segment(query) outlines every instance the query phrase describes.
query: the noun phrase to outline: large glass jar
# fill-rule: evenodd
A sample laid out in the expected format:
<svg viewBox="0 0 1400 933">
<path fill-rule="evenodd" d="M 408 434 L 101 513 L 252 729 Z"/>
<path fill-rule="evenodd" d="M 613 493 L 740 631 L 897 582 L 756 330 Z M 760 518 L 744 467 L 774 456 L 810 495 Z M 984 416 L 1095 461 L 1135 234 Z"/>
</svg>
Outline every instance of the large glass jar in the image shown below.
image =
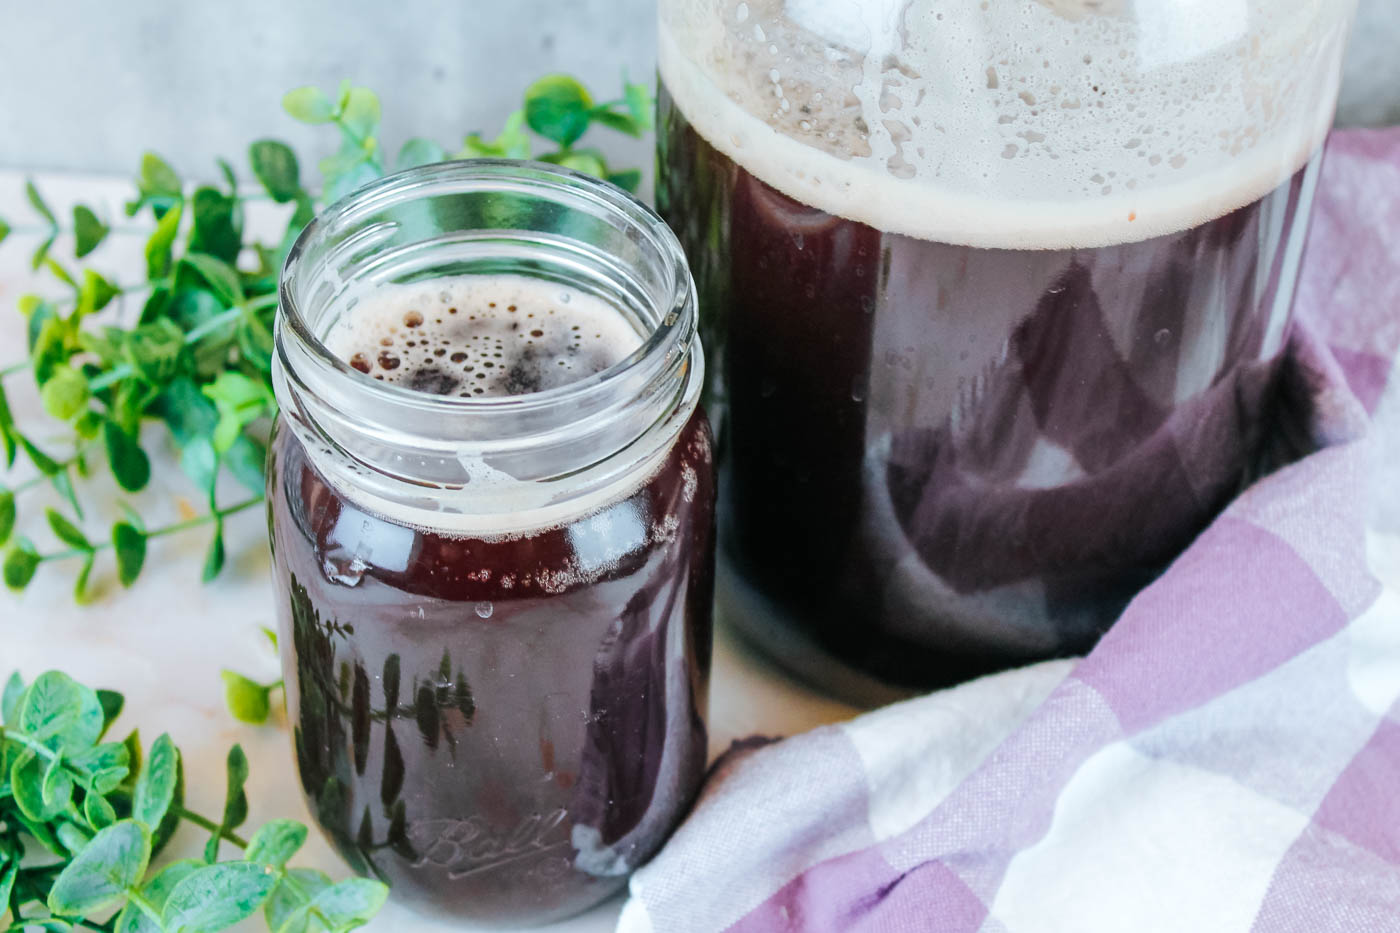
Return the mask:
<svg viewBox="0 0 1400 933">
<path fill-rule="evenodd" d="M 394 898 L 453 917 L 486 923 L 539 923 L 576 912 L 608 896 L 662 843 L 696 793 L 706 759 L 706 703 L 711 631 L 713 490 L 709 425 L 697 404 L 703 379 L 693 284 L 676 241 L 659 217 L 615 188 L 573 172 L 540 165 L 478 161 L 413 169 L 373 184 L 332 207 L 308 227 L 292 250 L 283 275 L 274 376 L 280 407 L 269 476 L 270 523 L 287 700 L 301 782 L 317 821 L 351 865 L 389 881 Z M 605 301 L 637 329 L 640 348 L 603 372 L 555 388 L 498 397 L 439 395 L 378 381 L 328 350 L 326 333 L 373 290 L 397 282 L 438 289 L 469 276 L 523 276 Z"/>
<path fill-rule="evenodd" d="M 1335 105 L 1339 66 L 1354 5 L 1350 0 L 660 0 L 659 210 L 682 238 L 699 285 L 720 459 L 719 611 L 785 663 L 836 690 L 860 696 L 960 680 L 999 667 L 1084 650 L 1261 466 L 1320 153 Z"/>
</svg>

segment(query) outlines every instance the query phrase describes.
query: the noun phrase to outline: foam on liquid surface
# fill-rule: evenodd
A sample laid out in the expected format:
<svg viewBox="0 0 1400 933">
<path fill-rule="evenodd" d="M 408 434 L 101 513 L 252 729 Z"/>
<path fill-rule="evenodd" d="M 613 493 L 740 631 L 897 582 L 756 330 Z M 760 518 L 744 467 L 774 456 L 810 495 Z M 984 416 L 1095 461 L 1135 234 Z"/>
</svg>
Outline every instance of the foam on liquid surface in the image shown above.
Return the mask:
<svg viewBox="0 0 1400 933">
<path fill-rule="evenodd" d="M 381 381 L 432 394 L 472 398 L 528 394 L 563 386 L 599 373 L 626 358 L 642 344 L 642 336 L 612 305 L 592 295 L 553 282 L 517 275 L 466 275 L 409 284 L 380 285 L 367 292 L 335 322 L 323 341 L 331 352 L 358 370 Z"/>
<path fill-rule="evenodd" d="M 947 243 L 1006 248 L 1088 247 L 1135 241 L 1199 225 L 1262 197 L 1295 173 L 1318 148 L 1331 122 L 1339 62 L 1354 4 L 1348 0 L 663 0 L 659 51 L 661 78 L 682 112 L 703 138 L 758 178 L 800 201 L 882 229 Z"/>
</svg>

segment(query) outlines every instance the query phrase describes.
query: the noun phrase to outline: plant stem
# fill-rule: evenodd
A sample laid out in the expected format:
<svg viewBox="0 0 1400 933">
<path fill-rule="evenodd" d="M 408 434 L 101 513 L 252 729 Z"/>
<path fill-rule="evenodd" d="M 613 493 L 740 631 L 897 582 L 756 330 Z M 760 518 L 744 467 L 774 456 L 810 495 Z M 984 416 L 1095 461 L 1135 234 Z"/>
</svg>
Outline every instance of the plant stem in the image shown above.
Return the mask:
<svg viewBox="0 0 1400 933">
<path fill-rule="evenodd" d="M 162 916 L 151 903 L 134 888 L 128 888 L 125 893 L 129 901 L 135 904 L 156 924 L 158 929 L 163 927 Z"/>
<path fill-rule="evenodd" d="M 159 528 L 146 533 L 147 538 L 156 538 L 197 527 L 245 510 L 265 501 L 263 496 L 256 496 L 227 507 L 215 509 L 209 512 L 181 522 Z M 74 548 L 39 556 L 39 561 L 44 562 L 68 559 L 83 556 L 113 547 L 111 540 L 94 542 L 90 549 Z"/>
<path fill-rule="evenodd" d="M 246 314 L 274 306 L 278 300 L 277 295 L 273 293 L 259 296 L 227 309 L 202 323 L 185 334 L 184 345 L 190 346 L 222 327 L 242 317 Z M 99 391 L 133 375 L 133 370 L 130 364 L 122 363 L 89 381 L 89 391 Z"/>
<path fill-rule="evenodd" d="M 27 747 L 39 755 L 49 760 L 53 760 L 57 754 L 26 734 L 7 729 L 0 730 L 0 734 L 5 740 L 12 741 Z"/>
<path fill-rule="evenodd" d="M 211 832 L 216 832 L 223 839 L 243 849 L 247 848 L 248 842 L 240 836 L 203 816 L 181 807 L 177 812 L 180 818 L 184 819 Z"/>
<path fill-rule="evenodd" d="M 52 476 L 55 476 L 73 467 L 82 457 L 92 442 L 83 440 L 75 450 L 72 456 L 57 463 L 58 468 Z M 12 493 L 17 495 L 26 490 L 42 484 L 52 478 L 50 475 L 39 473 L 13 487 Z"/>
</svg>

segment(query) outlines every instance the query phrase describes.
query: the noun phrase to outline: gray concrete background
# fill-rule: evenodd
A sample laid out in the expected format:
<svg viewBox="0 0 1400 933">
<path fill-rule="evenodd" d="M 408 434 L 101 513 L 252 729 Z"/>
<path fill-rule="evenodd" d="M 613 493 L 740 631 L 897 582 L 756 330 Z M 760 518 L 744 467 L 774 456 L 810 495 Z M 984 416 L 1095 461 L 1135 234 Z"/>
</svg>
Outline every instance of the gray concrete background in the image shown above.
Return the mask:
<svg viewBox="0 0 1400 933">
<path fill-rule="evenodd" d="M 469 129 L 495 132 L 527 83 L 549 70 L 575 73 L 599 95 L 614 96 L 624 63 L 636 78 L 653 76 L 655 0 L 221 0 L 44 0 L 0 0 L 0 168 L 132 172 L 142 151 L 154 148 L 190 176 L 211 176 L 213 155 L 225 155 L 242 167 L 245 144 L 261 135 L 284 137 L 302 153 L 321 154 L 334 146 L 333 133 L 300 127 L 279 110 L 284 91 L 309 82 L 331 89 L 345 76 L 379 92 L 384 108 L 383 138 L 393 151 L 408 135 L 426 135 L 454 148 Z M 1362 15 L 1353 42 L 1341 114 L 1343 123 L 1400 123 L 1400 0 L 1362 0 Z M 651 165 L 647 144 L 604 134 L 604 150 L 627 165 Z"/>
</svg>

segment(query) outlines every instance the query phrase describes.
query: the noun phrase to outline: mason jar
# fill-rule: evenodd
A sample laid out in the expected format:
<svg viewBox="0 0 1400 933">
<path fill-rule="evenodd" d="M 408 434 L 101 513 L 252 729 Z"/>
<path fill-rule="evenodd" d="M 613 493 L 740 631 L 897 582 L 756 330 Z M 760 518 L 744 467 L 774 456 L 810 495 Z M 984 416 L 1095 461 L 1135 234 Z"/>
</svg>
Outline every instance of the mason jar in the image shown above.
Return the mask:
<svg viewBox="0 0 1400 933">
<path fill-rule="evenodd" d="M 1084 651 L 1270 458 L 1268 441 L 1290 329 L 1290 309 L 1324 139 L 1331 123 L 1353 0 L 660 0 L 659 210 L 681 237 L 699 285 L 720 469 L 718 611 L 778 659 L 824 687 L 862 700 L 960 680 L 1005 666 Z"/>
<path fill-rule="evenodd" d="M 273 373 L 280 411 L 271 448 L 268 496 L 282 662 L 300 780 L 315 819 L 351 866 L 389 882 L 396 900 L 458 919 L 495 924 L 541 923 L 577 912 L 610 895 L 660 845 L 691 802 L 705 766 L 707 685 L 711 639 L 713 489 L 710 428 L 698 402 L 704 375 L 693 284 L 677 241 L 656 214 L 611 185 L 563 169 L 532 163 L 472 160 L 412 169 L 375 182 L 327 209 L 298 238 L 283 268 Z M 636 349 L 603 370 L 554 387 L 482 395 L 397 382 L 328 346 L 332 330 L 386 295 L 481 294 L 503 281 L 532 295 L 545 290 L 562 315 L 570 296 L 616 315 L 634 334 Z M 426 331 L 422 312 L 410 311 L 407 324 Z M 565 364 L 532 349 L 534 362 Z"/>
</svg>

